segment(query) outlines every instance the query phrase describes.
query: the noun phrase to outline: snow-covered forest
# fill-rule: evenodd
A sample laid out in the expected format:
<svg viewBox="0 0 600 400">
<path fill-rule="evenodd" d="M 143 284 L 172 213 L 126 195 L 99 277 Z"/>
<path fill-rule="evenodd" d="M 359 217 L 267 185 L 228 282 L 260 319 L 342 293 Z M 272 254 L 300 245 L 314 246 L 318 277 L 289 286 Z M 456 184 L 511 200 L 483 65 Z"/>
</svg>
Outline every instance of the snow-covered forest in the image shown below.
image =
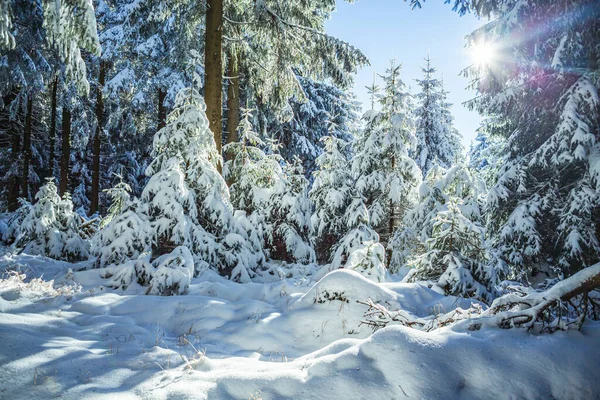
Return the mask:
<svg viewBox="0 0 600 400">
<path fill-rule="evenodd" d="M 0 398 L 282 399 L 459 398 L 600 399 L 600 4 L 597 0 L 445 0 L 455 18 L 471 14 L 486 21 L 461 43 L 475 54 L 475 62 L 465 62 L 462 78 L 474 95 L 465 105 L 483 117 L 475 141 L 465 147 L 443 79 L 444 65 L 423 48 L 419 78 L 405 78 L 400 58 L 374 76 L 367 104 L 360 104 L 352 90 L 355 74 L 370 63 L 365 52 L 326 31 L 326 23 L 336 8 L 336 0 L 0 0 Z M 404 0 L 407 11 L 428 13 L 425 0 Z"/>
</svg>

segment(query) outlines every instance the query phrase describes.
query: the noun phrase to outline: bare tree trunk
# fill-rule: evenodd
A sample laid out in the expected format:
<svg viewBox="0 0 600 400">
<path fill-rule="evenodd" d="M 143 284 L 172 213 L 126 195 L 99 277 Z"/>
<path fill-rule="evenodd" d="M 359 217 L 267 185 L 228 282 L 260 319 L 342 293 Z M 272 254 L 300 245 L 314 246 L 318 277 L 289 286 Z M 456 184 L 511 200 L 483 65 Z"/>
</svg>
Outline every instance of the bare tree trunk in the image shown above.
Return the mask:
<svg viewBox="0 0 600 400">
<path fill-rule="evenodd" d="M 55 159 L 56 155 L 55 152 L 56 130 L 57 108 L 57 97 L 58 77 L 58 73 L 54 79 L 52 86 L 51 111 L 51 117 L 49 133 L 49 144 L 50 148 L 49 155 L 49 166 L 47 174 L 50 177 L 54 177 Z"/>
<path fill-rule="evenodd" d="M 67 191 L 68 185 L 69 174 L 70 152 L 70 141 L 71 119 L 71 115 L 70 111 L 67 106 L 63 106 L 62 117 L 62 140 L 61 153 L 60 176 L 60 183 L 59 192 L 61 196 Z"/>
<path fill-rule="evenodd" d="M 219 155 L 222 151 L 222 31 L 223 9 L 223 0 L 207 0 L 205 46 L 205 91 L 204 96 L 207 108 L 207 115 L 209 122 L 209 126 L 214 135 L 214 137 Z M 220 172 L 222 167 L 220 164 L 218 168 Z"/>
<path fill-rule="evenodd" d="M 391 199 L 389 204 L 390 210 L 389 222 L 388 231 L 388 236 L 386 242 L 386 251 L 387 255 L 386 266 L 389 269 L 391 262 L 392 255 L 392 251 L 389 245 L 393 237 L 394 230 L 395 226 L 395 205 Z M 396 167 L 395 155 L 392 155 L 392 171 L 394 171 Z"/>
<path fill-rule="evenodd" d="M 23 146 L 22 150 L 23 166 L 21 182 L 21 189 L 22 197 L 28 200 L 29 198 L 29 172 L 32 152 L 31 145 L 32 122 L 33 104 L 33 92 L 28 97 L 27 104 L 26 119 L 23 138 Z"/>
<path fill-rule="evenodd" d="M 92 182 L 89 214 L 92 215 L 98 211 L 99 207 L 100 175 L 100 163 L 101 141 L 101 135 L 103 130 L 104 114 L 103 89 L 105 83 L 106 63 L 101 60 L 99 68 L 99 73 L 97 90 L 96 95 L 96 106 L 95 111 L 97 123 L 95 136 L 93 142 L 92 177 Z"/>
<path fill-rule="evenodd" d="M 16 120 L 11 124 L 12 130 L 11 161 L 12 169 L 17 165 L 19 161 L 21 137 L 20 112 L 21 111 L 17 111 Z M 16 171 L 12 175 L 9 182 L 8 201 L 8 207 L 9 211 L 15 211 L 19 206 L 19 198 L 20 178 Z M 17 108 L 20 110 L 20 107 Z"/>
<path fill-rule="evenodd" d="M 227 135 L 226 144 L 233 143 L 238 141 L 238 136 L 237 131 L 240 119 L 240 102 L 239 93 L 240 89 L 238 65 L 237 59 L 235 55 L 231 55 L 229 61 L 227 75 L 229 82 L 227 96 L 227 109 L 228 109 L 226 130 L 227 128 Z"/>
<path fill-rule="evenodd" d="M 164 105 L 164 103 L 166 96 L 166 91 L 159 87 L 158 92 L 158 131 L 166 126 L 166 119 L 167 115 L 166 108 Z"/>
</svg>

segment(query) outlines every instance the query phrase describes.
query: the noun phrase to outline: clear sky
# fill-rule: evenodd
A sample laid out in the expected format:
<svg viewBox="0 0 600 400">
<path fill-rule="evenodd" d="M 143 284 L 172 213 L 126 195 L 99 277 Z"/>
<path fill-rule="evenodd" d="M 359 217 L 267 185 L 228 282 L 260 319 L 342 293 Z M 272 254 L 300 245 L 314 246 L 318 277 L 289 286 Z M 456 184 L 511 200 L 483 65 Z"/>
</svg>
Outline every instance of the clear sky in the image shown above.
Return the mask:
<svg viewBox="0 0 600 400">
<path fill-rule="evenodd" d="M 464 37 L 486 22 L 471 15 L 461 17 L 453 11 L 451 4 L 444 4 L 444 0 L 430 0 L 423 3 L 423 9 L 412 10 L 407 2 L 400 0 L 361 0 L 352 4 L 338 0 L 338 8 L 326 25 L 327 32 L 350 43 L 364 52 L 371 64 L 360 71 L 356 76 L 354 91 L 363 105 L 367 105 L 369 100 L 365 86 L 372 84 L 374 72 L 383 74 L 392 58 L 403 64 L 401 77 L 413 92 L 417 91 L 417 85 L 414 79 L 422 77 L 421 68 L 429 51 L 433 64 L 438 70 L 438 77 L 443 78 L 446 90 L 450 91 L 448 98 L 453 103 L 452 112 L 455 118 L 455 125 L 462 135 L 467 150 L 481 119 L 477 112 L 467 110 L 461 103 L 474 97 L 476 92 L 465 90 L 469 80 L 459 75 L 460 71 L 472 63 L 472 57 L 464 47 L 465 42 Z"/>
</svg>

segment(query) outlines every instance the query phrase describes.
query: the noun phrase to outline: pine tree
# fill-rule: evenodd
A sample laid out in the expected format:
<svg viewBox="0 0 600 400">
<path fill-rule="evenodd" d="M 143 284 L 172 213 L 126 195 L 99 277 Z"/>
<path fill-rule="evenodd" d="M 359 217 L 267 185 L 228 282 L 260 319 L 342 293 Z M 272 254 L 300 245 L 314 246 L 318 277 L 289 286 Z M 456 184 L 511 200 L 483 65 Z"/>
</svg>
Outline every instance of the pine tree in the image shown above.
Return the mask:
<svg viewBox="0 0 600 400">
<path fill-rule="evenodd" d="M 239 128 L 239 140 L 226 145 L 223 150 L 230 156 L 224 167 L 224 176 L 230 183 L 231 203 L 236 209 L 245 211 L 249 216 L 255 212 L 262 209 L 267 205 L 272 188 L 281 177 L 283 173 L 280 164 L 282 160 L 278 153 L 270 151 L 268 153 L 263 150 L 272 147 L 262 140 L 258 134 L 253 130 L 252 121 L 253 115 L 251 109 L 242 109 L 242 118 Z"/>
<path fill-rule="evenodd" d="M 468 165 L 471 170 L 476 172 L 486 185 L 491 186 L 495 183 L 495 179 L 501 165 L 503 164 L 506 157 L 505 140 L 500 137 L 490 135 L 486 126 L 492 123 L 490 119 L 487 119 L 478 130 L 475 142 L 471 144 L 471 147 L 468 153 Z"/>
<path fill-rule="evenodd" d="M 470 106 L 503 122 L 490 127 L 491 134 L 506 139 L 506 156 L 488 196 L 490 219 L 489 230 L 493 236 L 494 245 L 513 269 L 515 276 L 526 277 L 549 264 L 567 276 L 596 262 L 600 254 L 597 220 L 600 213 L 600 192 L 597 155 L 600 126 L 598 73 L 600 57 L 597 38 L 600 30 L 600 10 L 592 0 L 546 2 L 534 0 L 527 2 L 483 2 L 475 7 L 476 13 L 492 16 L 492 22 L 472 33 L 467 39 L 472 46 L 488 46 L 496 53 L 492 60 L 471 67 L 467 72 L 480 94 Z M 553 21 L 553 29 L 542 29 L 539 35 L 530 35 L 531 27 L 540 25 L 540 21 Z M 525 40 L 509 40 L 521 36 Z"/>
<path fill-rule="evenodd" d="M 316 167 L 316 158 L 324 151 L 322 137 L 329 136 L 351 142 L 354 133 L 359 129 L 359 106 L 353 95 L 333 84 L 328 82 L 320 82 L 300 76 L 297 77 L 303 91 L 303 98 L 294 95 L 289 101 L 290 106 L 293 116 L 289 121 L 282 123 L 275 115 L 267 122 L 268 132 L 281 143 L 281 153 L 286 162 L 293 162 L 294 157 L 299 157 L 302 161 L 308 178 L 312 179 L 312 173 Z"/>
<path fill-rule="evenodd" d="M 333 247 L 347 232 L 345 213 L 351 202 L 353 190 L 353 181 L 350 169 L 349 150 L 350 143 L 332 136 L 326 136 L 322 138 L 324 145 L 324 152 L 316 159 L 317 169 L 314 173 L 314 181 L 309 194 L 314 207 L 314 211 L 311 218 L 313 230 L 312 235 L 319 263 L 330 261 L 333 254 Z"/>
<path fill-rule="evenodd" d="M 402 267 L 408 264 L 410 260 L 423 254 L 426 250 L 428 241 L 433 235 L 435 221 L 440 212 L 446 212 L 451 201 L 459 202 L 457 206 L 464 217 L 479 225 L 484 225 L 484 198 L 486 191 L 485 184 L 464 165 L 457 165 L 446 171 L 435 163 L 419 188 L 419 198 L 417 204 L 405 215 L 402 228 L 396 231 L 391 244 L 392 256 L 389 269 L 394 273 Z"/>
<path fill-rule="evenodd" d="M 446 100 L 446 92 L 441 81 L 435 78 L 436 69 L 431 64 L 429 56 L 425 58 L 426 64 L 422 69 L 424 79 L 416 80 L 421 89 L 417 97 L 419 105 L 415 112 L 416 120 L 416 128 L 417 146 L 413 156 L 424 177 L 435 162 L 443 168 L 449 168 L 459 160 L 462 152 L 462 147 L 460 143 L 460 136 L 453 124 L 453 118 L 450 112 L 450 105 Z"/>
<path fill-rule="evenodd" d="M 434 220 L 431 237 L 427 241 L 426 252 L 410 262 L 415 266 L 414 273 L 410 275 L 409 280 L 433 280 L 448 294 L 464 296 L 473 296 L 489 301 L 494 297 L 494 287 L 498 282 L 497 271 L 489 266 L 486 257 L 484 233 L 483 227 L 465 216 L 459 207 L 461 201 L 456 198 L 450 198 L 445 211 L 438 212 Z"/>
<path fill-rule="evenodd" d="M 400 66 L 392 63 L 383 78 L 385 85 L 383 94 L 377 95 L 381 108 L 380 112 L 372 110 L 365 113 L 366 129 L 356 137 L 353 146 L 355 152 L 352 162 L 352 172 L 357 190 L 363 198 L 369 214 L 368 222 L 372 228 L 376 229 L 384 243 L 388 242 L 395 229 L 399 226 L 401 219 L 416 197 L 416 189 L 422 179 L 419 168 L 408 155 L 409 149 L 415 144 L 413 111 L 410 94 L 405 90 L 405 86 L 400 77 Z"/>
<path fill-rule="evenodd" d="M 234 214 L 229 199 L 228 187 L 216 168 L 221 159 L 216 149 L 213 136 L 208 127 L 204 102 L 200 94 L 193 87 L 181 91 L 177 96 L 175 109 L 170 113 L 166 126 L 155 134 L 153 148 L 154 159 L 146 171 L 151 178 L 143 191 L 136 212 L 144 224 L 148 223 L 149 246 L 145 251 L 151 255 L 148 261 L 129 263 L 127 267 L 130 272 L 120 272 L 117 280 L 122 286 L 124 277 L 136 277 L 150 286 L 150 292 L 154 292 L 156 286 L 161 294 L 180 293 L 183 286 L 174 281 L 172 286 L 152 280 L 159 276 L 162 281 L 174 278 L 172 274 L 187 274 L 189 264 L 187 254 L 191 254 L 197 272 L 205 268 L 213 268 L 225 276 L 242 281 L 249 281 L 255 270 L 262 261 L 262 249 L 244 215 Z M 128 253 L 140 253 L 145 246 L 146 235 L 140 235 L 133 244 L 128 245 Z M 164 268 L 176 269 L 170 275 L 159 271 Z M 97 247 L 101 249 L 111 243 L 104 243 Z"/>
<path fill-rule="evenodd" d="M 15 228 L 15 247 L 22 248 L 24 252 L 36 255 L 42 255 L 61 260 L 77 261 L 89 258 L 89 244 L 82 235 L 80 231 L 81 219 L 73 210 L 73 205 L 68 194 L 61 198 L 58 194 L 56 186 L 51 179 L 45 184 L 36 195 L 37 202 L 32 205 L 26 202 L 22 205 L 22 209 L 19 213 L 25 216 L 22 221 L 14 221 L 18 224 Z"/>
<path fill-rule="evenodd" d="M 272 259 L 283 260 L 293 263 L 300 263 L 307 264 L 315 261 L 315 253 L 310 243 L 311 219 L 311 204 L 308 195 L 308 182 L 304 176 L 304 172 L 300 160 L 297 159 L 294 164 L 287 164 L 282 174 L 273 187 L 265 212 L 265 235 L 267 251 Z"/>
<path fill-rule="evenodd" d="M 99 231 L 92 239 L 92 253 L 97 257 L 95 265 L 97 268 L 106 267 L 112 265 L 119 266 L 130 260 L 136 260 L 146 252 L 150 252 L 150 225 L 146 215 L 138 211 L 141 206 L 137 198 L 130 199 L 130 186 L 121 181 L 116 187 L 108 190 L 112 202 L 108 214 L 101 222 Z M 130 282 L 122 282 L 126 285 Z"/>
</svg>

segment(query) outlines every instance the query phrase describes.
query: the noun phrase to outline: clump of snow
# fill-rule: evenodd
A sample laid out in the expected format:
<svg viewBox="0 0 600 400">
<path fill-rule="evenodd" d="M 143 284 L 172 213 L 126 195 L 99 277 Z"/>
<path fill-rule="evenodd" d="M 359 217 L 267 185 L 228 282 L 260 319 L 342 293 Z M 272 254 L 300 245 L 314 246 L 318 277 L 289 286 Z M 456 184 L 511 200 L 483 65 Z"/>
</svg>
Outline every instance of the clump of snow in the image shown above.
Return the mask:
<svg viewBox="0 0 600 400">
<path fill-rule="evenodd" d="M 193 258 L 188 248 L 184 246 L 179 246 L 170 253 L 160 256 L 152 264 L 157 266 L 153 272 L 148 292 L 149 294 L 166 295 L 184 294 L 188 290 L 194 271 L 194 263 Z"/>
<path fill-rule="evenodd" d="M 383 246 L 379 243 L 368 241 L 359 248 L 354 250 L 350 255 L 347 267 L 364 275 L 375 282 L 381 282 L 385 280 L 386 270 L 384 264 L 385 250 Z"/>
</svg>

